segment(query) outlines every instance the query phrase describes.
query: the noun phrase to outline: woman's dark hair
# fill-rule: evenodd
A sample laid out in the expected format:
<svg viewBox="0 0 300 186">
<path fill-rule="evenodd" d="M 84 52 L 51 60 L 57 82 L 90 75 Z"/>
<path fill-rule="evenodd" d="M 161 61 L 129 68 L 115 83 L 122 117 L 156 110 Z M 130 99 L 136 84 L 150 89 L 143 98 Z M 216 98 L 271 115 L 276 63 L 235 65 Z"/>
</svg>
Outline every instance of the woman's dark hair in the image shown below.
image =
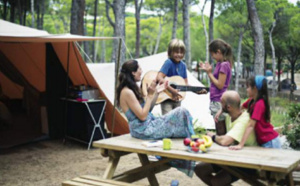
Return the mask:
<svg viewBox="0 0 300 186">
<path fill-rule="evenodd" d="M 233 66 L 233 56 L 232 49 L 230 45 L 230 44 L 227 43 L 221 39 L 216 39 L 212 41 L 209 45 L 209 52 L 213 52 L 216 53 L 219 49 L 220 51 L 224 57 L 223 61 L 229 61 L 231 65 L 231 69 Z"/>
<path fill-rule="evenodd" d="M 262 86 L 260 90 L 256 89 L 258 90 L 258 93 L 257 98 L 252 99 L 248 105 L 248 112 L 251 116 L 253 112 L 253 106 L 258 100 L 263 99 L 263 100 L 265 104 L 265 114 L 264 116 L 266 121 L 269 122 L 270 122 L 270 118 L 271 116 L 270 112 L 270 108 L 268 96 L 267 80 L 265 79 L 264 78 L 262 85 Z M 257 87 L 255 81 L 255 77 L 253 76 L 249 78 L 248 79 L 246 83 L 248 88 L 249 85 L 252 88 Z"/>
<path fill-rule="evenodd" d="M 117 98 L 117 103 L 119 107 L 120 105 L 120 96 L 121 92 L 124 87 L 127 87 L 132 90 L 139 101 L 141 102 L 143 99 L 140 89 L 137 85 L 134 79 L 132 72 L 136 72 L 137 71 L 139 66 L 137 61 L 135 60 L 128 60 L 130 61 L 126 61 L 122 66 L 121 71 L 118 78 L 119 82 L 116 92 Z"/>
</svg>

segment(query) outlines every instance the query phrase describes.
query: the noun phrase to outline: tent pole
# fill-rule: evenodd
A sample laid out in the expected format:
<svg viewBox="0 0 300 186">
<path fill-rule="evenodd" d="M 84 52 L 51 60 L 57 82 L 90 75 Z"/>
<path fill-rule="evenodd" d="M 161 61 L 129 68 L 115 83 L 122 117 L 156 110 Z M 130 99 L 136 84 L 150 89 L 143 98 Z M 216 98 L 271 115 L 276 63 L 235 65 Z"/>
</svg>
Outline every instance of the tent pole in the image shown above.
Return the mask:
<svg viewBox="0 0 300 186">
<path fill-rule="evenodd" d="M 115 122 L 115 118 L 116 102 L 116 91 L 118 80 L 119 70 L 120 62 L 121 46 L 122 42 L 122 38 L 120 36 L 119 38 L 119 43 L 118 52 L 117 65 L 115 65 L 115 87 L 114 92 L 115 90 L 114 99 L 114 106 L 112 120 L 112 132 L 111 137 L 113 137 L 114 133 Z"/>
<path fill-rule="evenodd" d="M 68 76 L 69 78 L 69 64 L 70 48 L 70 42 L 68 42 L 68 46 L 67 59 L 67 70 L 66 85 L 66 93 L 65 98 L 69 97 L 68 96 L 68 92 L 69 80 Z M 63 144 L 66 140 L 67 126 L 67 104 L 68 104 L 66 100 L 64 105 L 65 107 L 64 122 L 65 120 L 64 127 L 64 137 Z"/>
</svg>

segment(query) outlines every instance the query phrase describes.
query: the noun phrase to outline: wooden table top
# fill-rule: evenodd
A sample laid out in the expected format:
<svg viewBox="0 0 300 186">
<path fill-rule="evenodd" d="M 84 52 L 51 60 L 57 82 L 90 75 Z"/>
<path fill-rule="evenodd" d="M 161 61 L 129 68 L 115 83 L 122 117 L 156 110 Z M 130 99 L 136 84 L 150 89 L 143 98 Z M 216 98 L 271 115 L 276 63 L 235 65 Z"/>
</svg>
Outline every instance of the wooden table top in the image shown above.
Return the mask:
<svg viewBox="0 0 300 186">
<path fill-rule="evenodd" d="M 123 135 L 93 142 L 93 146 L 98 148 L 111 150 L 128 152 L 145 154 L 150 155 L 156 155 L 175 159 L 179 159 L 199 161 L 229 166 L 234 166 L 275 172 L 288 173 L 292 171 L 300 162 L 300 151 L 277 149 L 273 149 L 258 147 L 245 147 L 241 150 L 236 151 L 230 150 L 226 147 L 220 146 L 214 143 L 209 149 L 207 153 L 196 153 L 188 152 L 183 144 L 183 139 L 172 139 L 172 150 L 163 150 L 162 147 L 146 147 L 142 145 L 142 142 L 147 141 L 134 138 L 129 134 L 125 134 L 127 135 Z"/>
</svg>

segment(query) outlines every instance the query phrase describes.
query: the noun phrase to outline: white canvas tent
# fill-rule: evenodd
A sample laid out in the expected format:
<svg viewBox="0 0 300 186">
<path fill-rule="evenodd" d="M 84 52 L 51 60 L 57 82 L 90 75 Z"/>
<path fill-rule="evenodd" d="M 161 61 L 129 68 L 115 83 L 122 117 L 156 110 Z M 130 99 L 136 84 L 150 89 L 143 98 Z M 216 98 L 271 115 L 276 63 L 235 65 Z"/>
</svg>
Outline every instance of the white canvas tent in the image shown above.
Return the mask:
<svg viewBox="0 0 300 186">
<path fill-rule="evenodd" d="M 197 121 L 197 125 L 203 127 L 207 129 L 214 129 L 215 127 L 213 119 L 210 114 L 209 105 L 209 93 L 205 95 L 198 95 L 191 92 L 187 92 L 185 98 L 182 102 L 182 106 L 188 109 L 192 115 L 194 120 Z M 90 71 L 103 91 L 105 92 L 109 100 L 113 103 L 114 97 L 114 91 L 115 71 L 114 73 L 115 66 L 113 63 L 105 64 L 87 64 Z M 154 55 L 138 59 L 137 59 L 143 71 L 142 77 L 147 72 L 151 70 L 159 71 L 164 62 L 167 58 L 167 52 Z M 194 86 L 202 86 L 204 85 L 200 82 L 188 71 L 188 77 L 189 85 Z M 157 116 L 161 115 L 161 110 L 160 105 L 156 105 L 153 110 L 152 113 Z"/>
</svg>

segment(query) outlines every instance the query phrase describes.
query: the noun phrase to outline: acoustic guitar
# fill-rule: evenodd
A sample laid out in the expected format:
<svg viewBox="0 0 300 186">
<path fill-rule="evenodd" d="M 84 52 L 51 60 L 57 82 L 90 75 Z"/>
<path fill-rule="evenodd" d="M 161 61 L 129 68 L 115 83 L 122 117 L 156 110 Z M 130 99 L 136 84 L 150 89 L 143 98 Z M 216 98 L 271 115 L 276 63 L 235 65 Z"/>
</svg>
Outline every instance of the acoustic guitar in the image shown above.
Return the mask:
<svg viewBox="0 0 300 186">
<path fill-rule="evenodd" d="M 173 88 L 178 90 L 180 95 L 183 96 L 178 100 L 181 101 L 185 98 L 186 93 L 184 92 L 189 91 L 191 91 L 196 93 L 204 89 L 208 92 L 210 88 L 206 87 L 188 86 L 187 86 L 184 79 L 180 76 L 173 76 L 171 77 L 165 77 L 165 79 L 169 82 L 169 86 L 170 86 Z M 148 71 L 144 76 L 142 80 L 141 86 L 143 95 L 146 96 L 147 94 L 147 85 L 149 86 L 153 80 L 155 80 L 157 76 L 158 72 L 156 71 Z M 159 104 L 166 100 L 171 99 L 172 101 L 172 94 L 168 90 L 164 90 L 164 91 L 160 93 L 157 99 L 156 104 Z"/>
</svg>

